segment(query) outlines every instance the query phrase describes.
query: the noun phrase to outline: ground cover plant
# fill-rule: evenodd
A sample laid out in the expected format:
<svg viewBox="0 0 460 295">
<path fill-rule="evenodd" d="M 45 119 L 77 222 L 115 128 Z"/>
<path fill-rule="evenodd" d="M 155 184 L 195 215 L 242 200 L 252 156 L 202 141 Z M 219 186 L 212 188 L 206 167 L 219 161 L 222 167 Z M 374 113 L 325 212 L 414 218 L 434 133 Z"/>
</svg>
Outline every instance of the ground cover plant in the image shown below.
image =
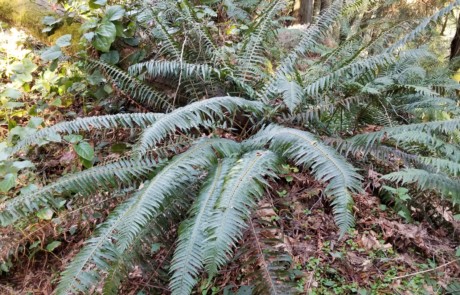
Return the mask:
<svg viewBox="0 0 460 295">
<path fill-rule="evenodd" d="M 289 188 L 279 189 L 280 183 L 313 187 L 321 201 L 331 206 L 335 222 L 332 232 L 319 248 L 341 262 L 347 250 L 369 249 L 376 260 L 393 253 L 379 239 L 397 236 L 388 232 L 406 232 L 393 223 L 381 221 L 384 232 L 380 237 L 373 230 L 357 234 L 353 229 L 357 213 L 355 201 L 367 197 L 374 202 L 363 209 L 368 213 L 373 205 L 384 211 L 369 194 L 376 193 L 396 210 L 396 215 L 408 222 L 423 211 L 416 204 L 429 196 L 434 207 L 443 206 L 452 217 L 458 213 L 460 197 L 460 173 L 458 83 L 451 79 L 451 70 L 420 38 L 432 24 L 450 14 L 460 3 L 456 1 L 447 4 L 426 18 L 381 27 L 381 23 L 357 21 L 355 16 L 381 4 L 364 1 L 335 1 L 296 37 L 295 46 L 287 49 L 276 46 L 278 30 L 290 19 L 283 18 L 290 3 L 275 0 L 256 2 L 211 1 L 204 6 L 185 1 L 142 2 L 124 6 L 99 0 L 83 7 L 76 1 L 67 3 L 68 12 L 82 17 L 81 53 L 66 52 L 73 35 L 63 35 L 54 45 L 42 50 L 41 58 L 55 68 L 67 53 L 78 69 L 71 87 L 80 99 L 91 98 L 92 110 L 98 116 L 84 116 L 52 125 L 30 119 L 37 124 L 19 134 L 10 131 L 10 139 L 2 148 L 3 167 L 7 170 L 42 151 L 66 145 L 77 164 L 71 170 L 50 172 L 51 181 L 15 188 L 16 182 L 4 177 L 2 183 L 14 183 L 3 190 L 9 193 L 0 203 L 0 224 L 7 229 L 21 229 L 40 222 L 67 223 L 58 216 L 71 215 L 108 200 L 111 204 L 102 208 L 103 214 L 81 214 L 79 221 L 53 232 L 54 239 L 45 246 L 50 254 L 62 244 L 57 237 L 71 235 L 93 223 L 91 234 L 69 260 L 55 281 L 55 294 L 118 293 L 124 281 L 137 269 L 149 269 L 144 261 L 159 251 L 163 240 L 171 242 L 165 255 L 170 258 L 164 274 L 150 268 L 154 276 L 163 277 L 164 292 L 188 295 L 198 288 L 212 293 L 212 284 L 222 276 L 222 269 L 239 259 L 242 265 L 252 265 L 254 274 L 247 273 L 251 292 L 258 294 L 303 293 L 315 276 L 318 294 L 367 291 L 354 284 L 347 285 L 337 276 L 316 271 L 315 259 L 296 266 L 279 229 L 272 227 L 279 218 L 289 219 L 281 211 L 267 214 L 267 193 L 275 191 L 270 200 L 285 207 Z M 104 145 L 90 144 L 108 134 L 121 139 Z M 241 250 L 256 252 L 257 262 L 247 261 Z M 304 268 L 312 272 L 310 281 L 295 275 Z M 405 288 L 415 290 L 429 284 L 422 279 Z M 346 256 L 352 265 L 365 266 L 366 260 Z M 419 241 L 405 236 L 420 249 L 432 249 Z M 345 244 L 338 252 L 329 247 L 335 240 Z M 455 288 L 456 281 L 448 280 L 443 289 Z M 8 258 L 15 254 L 17 248 L 2 255 Z M 389 287 L 389 281 L 370 289 Z M 339 36 L 331 45 L 324 41 Z M 109 157 L 107 147 L 118 155 Z M 4 261 L 4 271 L 13 265 Z M 405 290 L 400 286 L 392 286 L 393 290 Z M 358 235 L 362 245 L 353 241 Z M 231 285 L 227 292 L 236 292 Z"/>
</svg>

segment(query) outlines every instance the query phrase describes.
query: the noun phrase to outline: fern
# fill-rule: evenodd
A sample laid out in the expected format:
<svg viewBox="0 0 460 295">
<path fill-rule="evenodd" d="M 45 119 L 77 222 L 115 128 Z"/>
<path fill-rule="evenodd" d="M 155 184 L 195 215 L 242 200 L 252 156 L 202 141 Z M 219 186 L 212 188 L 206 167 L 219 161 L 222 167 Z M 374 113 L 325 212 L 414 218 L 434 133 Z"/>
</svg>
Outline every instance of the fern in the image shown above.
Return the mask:
<svg viewBox="0 0 460 295">
<path fill-rule="evenodd" d="M 0 225 L 5 226 L 11 224 L 21 217 L 25 216 L 32 211 L 36 210 L 41 206 L 54 204 L 54 195 L 62 195 L 66 193 L 78 193 L 82 195 L 88 195 L 100 189 L 107 189 L 116 187 L 122 185 L 132 185 L 134 180 L 145 176 L 152 171 L 156 164 L 155 162 L 147 158 L 137 160 L 123 160 L 103 166 L 97 166 L 87 170 L 62 177 L 57 181 L 41 188 L 37 188 L 33 190 L 6 201 L 0 205 Z"/>
<path fill-rule="evenodd" d="M 418 188 L 421 190 L 434 190 L 440 192 L 443 196 L 451 199 L 454 204 L 458 204 L 460 201 L 460 182 L 457 180 L 451 179 L 441 174 L 434 174 L 424 170 L 416 169 L 404 169 L 404 170 L 388 174 L 382 177 L 383 179 L 396 182 L 399 182 L 403 184 L 412 183 L 416 183 Z"/>
<path fill-rule="evenodd" d="M 276 177 L 277 168 L 279 164 L 279 159 L 277 155 L 269 151 L 252 151 L 245 154 L 238 160 L 237 164 L 230 171 L 225 181 L 222 192 L 209 219 L 207 230 L 210 234 L 206 241 L 205 250 L 205 268 L 210 276 L 214 276 L 223 264 L 227 262 L 228 256 L 232 253 L 232 249 L 241 237 L 251 212 L 250 208 L 254 206 L 257 199 L 261 197 L 267 184 L 264 178 L 266 176 Z"/>
<path fill-rule="evenodd" d="M 307 132 L 275 125 L 269 125 L 246 143 L 250 146 L 258 147 L 270 143 L 269 148 L 281 154 L 291 160 L 297 165 L 310 168 L 317 179 L 327 182 L 329 182 L 324 193 L 333 199 L 334 213 L 342 235 L 353 225 L 354 221 L 353 214 L 351 213 L 353 202 L 351 192 L 361 192 L 361 177 L 351 165 L 331 148 L 323 144 L 311 134 Z"/>
<path fill-rule="evenodd" d="M 99 60 L 90 60 L 88 63 L 89 67 L 96 67 L 102 69 L 103 73 L 113 81 L 118 88 L 131 96 L 135 100 L 140 103 L 163 110 L 169 110 L 173 108 L 167 96 L 142 83 L 142 82 L 131 76 L 122 70 Z"/>
<path fill-rule="evenodd" d="M 136 152 L 144 153 L 149 149 L 154 147 L 166 137 L 174 133 L 178 129 L 185 131 L 201 126 L 208 127 L 215 123 L 219 119 L 223 118 L 222 108 L 232 113 L 239 108 L 248 108 L 257 113 L 262 111 L 262 104 L 257 102 L 250 101 L 236 97 L 216 97 L 209 99 L 193 103 L 178 109 L 164 116 L 157 121 L 143 132 L 135 150 Z"/>
<path fill-rule="evenodd" d="M 171 265 L 171 269 L 172 275 L 170 285 L 173 294 L 190 294 L 197 281 L 198 274 L 204 263 L 204 256 L 202 242 L 206 239 L 207 235 L 205 229 L 209 220 L 210 214 L 222 190 L 224 184 L 224 180 L 230 169 L 235 163 L 234 159 L 228 158 L 217 164 L 208 176 L 208 180 L 201 190 L 189 213 L 191 217 L 182 223 L 179 228 L 179 233 L 178 244 L 175 250 Z"/>
<path fill-rule="evenodd" d="M 11 149 L 11 154 L 15 154 L 24 148 L 31 145 L 36 144 L 43 140 L 55 135 L 56 133 L 65 134 L 77 133 L 81 131 L 90 131 L 94 129 L 134 128 L 145 128 L 153 123 L 162 116 L 162 114 L 148 113 L 135 113 L 133 114 L 121 114 L 101 116 L 81 118 L 72 121 L 62 122 L 46 128 L 41 129 L 16 143 Z"/>
</svg>

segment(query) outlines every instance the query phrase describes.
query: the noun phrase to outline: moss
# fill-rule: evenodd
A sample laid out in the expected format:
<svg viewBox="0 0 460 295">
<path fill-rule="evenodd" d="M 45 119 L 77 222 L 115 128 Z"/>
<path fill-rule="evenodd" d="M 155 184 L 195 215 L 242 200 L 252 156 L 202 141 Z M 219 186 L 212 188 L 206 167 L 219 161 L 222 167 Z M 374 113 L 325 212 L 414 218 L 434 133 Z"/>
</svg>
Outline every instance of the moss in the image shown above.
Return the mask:
<svg viewBox="0 0 460 295">
<path fill-rule="evenodd" d="M 0 0 L 0 21 L 4 21 L 12 26 L 24 29 L 30 34 L 42 43 L 49 45 L 53 44 L 60 36 L 67 34 L 72 34 L 72 45 L 69 50 L 72 52 L 77 52 L 79 48 L 78 41 L 81 37 L 81 33 L 79 30 L 81 24 L 75 23 L 69 24 L 65 23 L 54 31 L 50 36 L 42 32 L 45 26 L 43 25 L 42 21 L 45 16 L 53 16 L 57 18 L 59 17 L 56 13 L 50 10 L 46 6 L 42 6 L 32 2 L 29 0 Z"/>
</svg>

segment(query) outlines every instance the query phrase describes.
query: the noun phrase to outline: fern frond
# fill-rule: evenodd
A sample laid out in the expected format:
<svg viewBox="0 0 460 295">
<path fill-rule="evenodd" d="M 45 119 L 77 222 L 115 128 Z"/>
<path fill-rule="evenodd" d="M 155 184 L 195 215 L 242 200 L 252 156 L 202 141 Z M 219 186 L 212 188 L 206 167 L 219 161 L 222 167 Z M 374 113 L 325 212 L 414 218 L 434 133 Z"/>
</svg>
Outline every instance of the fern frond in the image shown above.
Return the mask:
<svg viewBox="0 0 460 295">
<path fill-rule="evenodd" d="M 236 97 L 216 97 L 207 100 L 199 101 L 177 109 L 174 111 L 165 115 L 157 120 L 152 126 L 144 130 L 138 143 L 135 150 L 141 153 L 145 153 L 149 149 L 154 147 L 166 137 L 174 133 L 177 129 L 184 131 L 201 126 L 207 127 L 211 126 L 214 122 L 224 117 L 224 110 L 230 112 L 234 112 L 238 109 L 242 109 L 247 108 L 256 113 L 261 113 L 263 105 L 258 102 L 250 101 Z"/>
<path fill-rule="evenodd" d="M 113 81 L 120 90 L 130 95 L 135 100 L 140 103 L 163 110 L 169 110 L 173 108 L 168 97 L 164 94 L 151 88 L 122 70 L 114 66 L 99 60 L 88 60 L 88 66 L 93 68 L 95 67 L 100 68 L 107 77 Z"/>
<path fill-rule="evenodd" d="M 303 100 L 304 93 L 301 85 L 294 79 L 290 81 L 285 77 L 279 80 L 278 87 L 279 91 L 283 94 L 283 101 L 286 105 L 291 113 L 292 113 L 296 110 L 298 106 Z"/>
<path fill-rule="evenodd" d="M 69 193 L 78 193 L 84 195 L 90 194 L 100 189 L 104 189 L 113 188 L 122 185 L 131 185 L 135 179 L 141 179 L 151 172 L 156 165 L 155 161 L 146 158 L 137 160 L 123 160 L 102 166 L 98 166 L 80 172 L 65 176 L 54 182 L 41 188 L 38 188 L 28 193 L 22 194 L 6 201 L 0 205 L 0 225 L 5 226 L 11 224 L 21 217 L 25 216 L 31 212 L 38 209 L 41 205 L 54 204 L 54 196 Z"/>
<path fill-rule="evenodd" d="M 436 168 L 438 170 L 435 172 L 445 172 L 450 174 L 454 176 L 459 176 L 460 174 L 460 163 L 445 159 L 430 157 L 421 157 L 420 156 L 419 161 L 427 165 L 429 165 Z"/>
<path fill-rule="evenodd" d="M 430 23 L 434 22 L 443 16 L 451 12 L 456 6 L 460 5 L 460 0 L 456 0 L 445 7 L 439 10 L 431 16 L 426 18 L 415 28 L 408 34 L 407 34 L 397 42 L 390 47 L 389 47 L 387 51 L 390 52 L 396 51 L 409 42 L 416 38 L 421 32 L 425 30 Z"/>
<path fill-rule="evenodd" d="M 235 160 L 231 158 L 225 158 L 222 162 L 218 163 L 215 167 L 209 174 L 206 182 L 201 189 L 189 213 L 190 218 L 181 223 L 179 230 L 178 244 L 175 250 L 170 269 L 173 275 L 171 279 L 170 286 L 173 294 L 183 295 L 190 294 L 192 289 L 197 282 L 198 275 L 204 263 L 203 242 L 207 236 L 205 229 L 212 211 L 224 185 L 224 180 L 230 170 L 235 165 Z"/>
<path fill-rule="evenodd" d="M 278 157 L 275 153 L 268 151 L 252 151 L 245 154 L 239 159 L 237 163 L 230 171 L 225 180 L 223 190 L 210 217 L 207 230 L 210 234 L 205 245 L 205 268 L 210 276 L 214 276 L 223 264 L 225 264 L 235 245 L 242 236 L 243 229 L 247 226 L 246 222 L 251 214 L 251 209 L 255 204 L 256 200 L 262 196 L 264 189 L 268 184 L 264 177 L 276 177 L 275 171 L 277 171 L 280 161 Z"/>
<path fill-rule="evenodd" d="M 149 77 L 162 77 L 166 78 L 171 77 L 178 77 L 180 76 L 185 79 L 188 78 L 198 78 L 207 81 L 214 74 L 220 75 L 219 70 L 212 67 L 206 64 L 196 64 L 177 61 L 155 60 L 151 60 L 149 61 L 136 64 L 129 67 L 129 72 L 132 76 L 136 76 L 141 74 L 145 71 Z"/>
<path fill-rule="evenodd" d="M 94 129 L 104 129 L 127 128 L 145 128 L 150 125 L 151 125 L 164 114 L 156 113 L 134 113 L 132 114 L 120 114 L 79 118 L 72 121 L 66 121 L 58 123 L 52 126 L 41 129 L 16 143 L 11 149 L 11 153 L 12 155 L 18 152 L 24 148 L 31 145 L 36 144 L 45 139 L 56 134 L 66 134 L 77 133 L 81 131 L 90 131 Z"/>
<path fill-rule="evenodd" d="M 289 55 L 285 57 L 274 73 L 269 79 L 258 96 L 262 101 L 267 101 L 271 94 L 272 95 L 278 93 L 276 86 L 280 78 L 292 76 L 294 69 L 294 65 L 299 57 L 307 52 L 312 46 L 316 46 L 320 39 L 325 36 L 332 26 L 332 25 L 338 21 L 342 5 L 342 1 L 335 1 L 332 5 L 325 10 L 317 19 L 314 24 L 309 26 L 302 34 L 301 38 L 298 44 L 290 53 Z"/>
<path fill-rule="evenodd" d="M 444 175 L 431 173 L 427 171 L 419 169 L 404 169 L 404 170 L 396 172 L 391 173 L 383 176 L 382 179 L 383 179 L 404 184 L 416 183 L 419 190 L 434 190 L 439 192 L 445 197 L 450 198 L 454 205 L 460 202 L 460 182 L 457 180 L 451 179 Z"/>
<path fill-rule="evenodd" d="M 364 146 L 366 150 L 371 147 L 377 143 L 381 141 L 386 137 L 396 135 L 403 132 L 415 131 L 422 132 L 431 133 L 436 132 L 447 133 L 452 132 L 460 128 L 460 119 L 452 119 L 454 120 L 437 121 L 422 123 L 403 125 L 389 128 L 385 128 L 379 131 L 365 134 L 360 134 L 355 136 L 348 140 L 351 145 L 355 145 Z"/>
<path fill-rule="evenodd" d="M 283 8 L 285 4 L 284 0 L 275 0 L 267 6 L 265 10 L 261 12 L 260 16 L 252 26 L 251 31 L 253 32 L 243 44 L 242 52 L 239 54 L 237 72 L 240 79 L 247 82 L 257 77 L 257 68 L 265 63 L 265 58 L 263 54 L 264 50 L 262 44 L 271 28 L 271 23 L 277 13 Z"/>
<path fill-rule="evenodd" d="M 161 40 L 164 42 L 160 52 L 165 52 L 172 58 L 179 60 L 181 57 L 181 50 L 180 46 L 169 32 L 168 30 L 168 26 L 167 22 L 154 12 L 153 13 L 152 18 L 155 22 L 158 34 Z"/>
<path fill-rule="evenodd" d="M 352 210 L 353 201 L 351 192 L 361 192 L 361 176 L 357 173 L 355 168 L 333 149 L 323 143 L 313 135 L 307 132 L 295 129 L 287 128 L 272 124 L 268 126 L 246 142 L 245 144 L 251 147 L 260 147 L 270 142 L 269 148 L 293 161 L 296 165 L 311 169 L 316 179 L 323 181 L 328 182 L 324 193 L 329 197 L 333 199 L 334 212 L 336 221 L 342 235 L 353 225 L 354 221 Z"/>
<path fill-rule="evenodd" d="M 207 139 L 200 141 L 191 147 L 185 152 L 173 158 L 168 165 L 161 169 L 149 183 L 139 192 L 140 198 L 138 202 L 131 208 L 129 213 L 124 218 L 123 224 L 118 228 L 117 233 L 118 247 L 122 253 L 130 244 L 136 236 L 151 219 L 165 199 L 172 197 L 180 198 L 186 188 L 197 181 L 198 177 L 202 172 L 198 169 L 204 169 L 208 168 L 215 162 L 217 157 L 215 151 L 216 150 L 225 155 L 239 154 L 239 144 L 231 140 L 217 139 Z"/>
</svg>

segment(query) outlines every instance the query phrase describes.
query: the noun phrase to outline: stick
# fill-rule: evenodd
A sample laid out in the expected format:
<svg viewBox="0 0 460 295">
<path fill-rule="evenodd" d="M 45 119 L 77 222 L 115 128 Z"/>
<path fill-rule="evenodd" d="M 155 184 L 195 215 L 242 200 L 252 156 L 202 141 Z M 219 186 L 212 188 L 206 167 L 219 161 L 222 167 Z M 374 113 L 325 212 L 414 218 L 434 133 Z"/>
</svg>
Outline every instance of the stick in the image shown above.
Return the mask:
<svg viewBox="0 0 460 295">
<path fill-rule="evenodd" d="M 410 274 L 405 275 L 396 277 L 391 280 L 394 280 L 409 277 L 424 273 L 430 272 L 444 267 L 460 260 L 460 258 L 459 258 L 439 266 L 438 267 L 426 270 L 417 272 Z"/>
</svg>

